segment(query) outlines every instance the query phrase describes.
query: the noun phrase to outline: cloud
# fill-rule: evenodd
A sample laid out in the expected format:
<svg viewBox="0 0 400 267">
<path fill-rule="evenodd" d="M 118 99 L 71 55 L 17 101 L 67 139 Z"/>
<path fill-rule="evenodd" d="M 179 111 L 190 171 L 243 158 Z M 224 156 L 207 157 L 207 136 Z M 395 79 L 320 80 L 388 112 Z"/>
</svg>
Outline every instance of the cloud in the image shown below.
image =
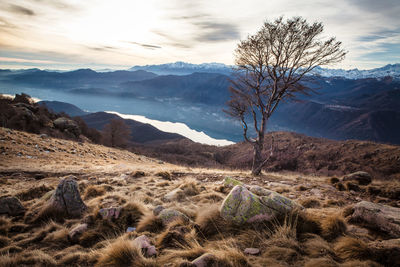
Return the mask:
<svg viewBox="0 0 400 267">
<path fill-rule="evenodd" d="M 157 45 L 147 44 L 135 42 L 128 42 L 128 43 L 140 46 L 144 48 L 153 50 L 156 49 L 161 49 L 162 47 Z"/>
<path fill-rule="evenodd" d="M 9 10 L 13 12 L 29 16 L 33 16 L 36 15 L 34 11 L 25 7 L 13 4 L 10 4 L 9 6 Z"/>
<path fill-rule="evenodd" d="M 193 25 L 197 26 L 199 31 L 199 35 L 195 39 L 202 42 L 217 42 L 231 40 L 238 40 L 240 37 L 240 33 L 238 29 L 237 25 L 229 23 L 221 23 L 205 21 L 199 22 L 193 22 Z"/>
</svg>

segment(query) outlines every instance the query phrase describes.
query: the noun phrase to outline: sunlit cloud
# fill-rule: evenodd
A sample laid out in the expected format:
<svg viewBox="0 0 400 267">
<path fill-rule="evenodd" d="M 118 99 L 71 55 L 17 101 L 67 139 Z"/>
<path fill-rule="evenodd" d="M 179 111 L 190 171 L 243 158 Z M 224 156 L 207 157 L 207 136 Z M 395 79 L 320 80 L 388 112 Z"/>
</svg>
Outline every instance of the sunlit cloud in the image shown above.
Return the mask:
<svg viewBox="0 0 400 267">
<path fill-rule="evenodd" d="M 0 4 L 0 57 L 5 58 L 15 58 L 13 65 L 20 66 L 28 65 L 41 67 L 48 66 L 72 69 L 81 66 L 105 68 L 103 66 L 128 68 L 133 65 L 158 64 L 181 60 L 193 63 L 214 62 L 233 64 L 233 52 L 239 40 L 258 30 L 266 19 L 272 20 L 280 16 L 302 16 L 311 22 L 320 20 L 325 26 L 325 36 L 337 36 L 349 53 L 343 62 L 334 67 L 355 68 L 371 68 L 398 61 L 400 52 L 400 21 L 398 17 L 400 6 L 397 0 L 340 0 L 333 2 L 318 0 L 293 1 L 289 0 L 259 0 L 239 1 L 217 0 L 173 0 L 169 1 L 161 0 L 119 0 L 113 1 L 91 0 L 3 0 Z M 10 60 L 0 60 L 1 67 L 5 65 Z"/>
</svg>

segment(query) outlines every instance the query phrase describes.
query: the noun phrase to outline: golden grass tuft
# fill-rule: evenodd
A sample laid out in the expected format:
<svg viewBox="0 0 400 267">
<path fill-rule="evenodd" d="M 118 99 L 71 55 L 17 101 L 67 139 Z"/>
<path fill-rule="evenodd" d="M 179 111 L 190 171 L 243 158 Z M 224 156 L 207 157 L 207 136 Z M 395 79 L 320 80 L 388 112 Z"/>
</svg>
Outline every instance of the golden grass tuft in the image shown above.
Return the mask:
<svg viewBox="0 0 400 267">
<path fill-rule="evenodd" d="M 54 189 L 55 188 L 50 187 L 46 185 L 42 184 L 42 185 L 36 187 L 32 187 L 21 192 L 17 193 L 17 195 L 16 195 L 20 200 L 25 201 L 31 200 L 33 199 L 42 197 L 44 194 Z"/>
<path fill-rule="evenodd" d="M 304 267 L 315 267 L 319 266 L 324 267 L 338 267 L 339 265 L 338 263 L 333 260 L 329 257 L 320 257 L 322 258 L 317 258 L 307 259 L 304 265 Z"/>
<path fill-rule="evenodd" d="M 316 198 L 305 198 L 307 199 L 303 199 L 299 201 L 299 205 L 300 203 L 303 207 L 308 208 L 317 208 L 321 206 L 320 200 Z"/>
<path fill-rule="evenodd" d="M 102 250 L 96 266 L 131 266 L 144 267 L 157 266 L 155 260 L 146 258 L 142 255 L 141 249 L 134 245 L 132 240 L 120 238 L 115 241 Z"/>
<path fill-rule="evenodd" d="M 4 217 L 0 217 L 0 235 L 7 235 L 12 225 L 11 219 Z"/>
<path fill-rule="evenodd" d="M 163 221 L 152 213 L 148 212 L 142 216 L 137 225 L 137 227 L 136 231 L 139 232 L 149 231 L 150 232 L 157 233 L 163 230 L 164 228 Z"/>
<path fill-rule="evenodd" d="M 171 180 L 171 174 L 169 172 L 165 171 L 160 171 L 162 172 L 157 172 L 155 175 L 160 177 L 166 180 Z"/>
<path fill-rule="evenodd" d="M 189 246 L 190 241 L 194 239 L 192 235 L 190 235 L 192 228 L 184 220 L 180 219 L 174 221 L 169 224 L 167 229 L 157 236 L 156 245 L 157 249 L 174 248 L 183 248 Z"/>
<path fill-rule="evenodd" d="M 196 225 L 196 229 L 200 238 L 204 238 L 207 239 L 212 237 L 215 235 L 219 235 L 224 236 L 223 233 L 229 232 L 236 229 L 233 225 L 224 219 L 220 216 L 219 205 L 213 205 L 205 209 L 201 209 L 198 213 L 195 221 Z"/>
<path fill-rule="evenodd" d="M 311 258 L 317 258 L 326 257 L 324 256 L 332 257 L 334 256 L 334 252 L 329 243 L 317 235 L 313 235 L 312 237 L 308 239 L 302 244 L 302 248 L 305 253 Z"/>
<path fill-rule="evenodd" d="M 29 265 L 34 266 L 57 266 L 57 262 L 48 254 L 40 250 L 30 250 L 32 251 L 28 251 L 17 254 L 0 256 L 0 266 L 2 267 L 21 266 L 25 266 Z"/>
<path fill-rule="evenodd" d="M 136 226 L 140 219 L 145 213 L 146 209 L 143 204 L 142 204 L 138 202 L 129 202 L 122 207 L 120 216 L 116 221 L 117 224 L 123 229 L 120 229 L 125 231 L 127 227 L 132 227 Z"/>
<path fill-rule="evenodd" d="M 340 182 L 339 178 L 335 177 L 331 177 L 329 180 L 331 184 L 335 184 L 339 182 Z"/>
<path fill-rule="evenodd" d="M 133 172 L 129 175 L 134 178 L 139 178 L 147 175 L 146 174 L 144 171 L 138 170 Z"/>
<path fill-rule="evenodd" d="M 2 248 L 9 245 L 11 241 L 8 237 L 2 236 L 0 236 L 0 248 Z"/>
<path fill-rule="evenodd" d="M 96 185 L 88 185 L 90 186 L 86 187 L 83 197 L 86 200 L 90 199 L 95 197 L 102 196 L 106 193 L 106 188 L 105 190 L 104 186 Z"/>
<path fill-rule="evenodd" d="M 345 262 L 340 266 L 343 267 L 382 267 L 384 266 L 376 262 L 369 260 L 365 261 L 357 260 L 350 260 L 352 261 Z"/>
<path fill-rule="evenodd" d="M 334 250 L 337 256 L 344 260 L 363 259 L 368 259 L 370 255 L 370 251 L 366 243 L 358 239 L 350 237 L 342 237 L 340 238 L 339 238 L 334 246 Z"/>
<path fill-rule="evenodd" d="M 191 178 L 185 178 L 180 185 L 179 188 L 182 189 L 184 194 L 188 196 L 192 196 L 197 195 L 201 192 L 200 191 L 198 187 L 198 183 L 195 179 Z"/>
<path fill-rule="evenodd" d="M 271 258 L 281 262 L 292 263 L 294 263 L 299 257 L 299 255 L 297 251 L 291 248 L 274 246 L 270 246 L 262 255 L 262 257 Z"/>
<path fill-rule="evenodd" d="M 347 226 L 342 216 L 337 214 L 333 214 L 331 215 L 326 217 L 322 220 L 321 225 L 322 231 L 322 235 L 326 240 L 331 241 L 340 236 L 346 235 L 345 234 L 347 230 Z"/>
</svg>

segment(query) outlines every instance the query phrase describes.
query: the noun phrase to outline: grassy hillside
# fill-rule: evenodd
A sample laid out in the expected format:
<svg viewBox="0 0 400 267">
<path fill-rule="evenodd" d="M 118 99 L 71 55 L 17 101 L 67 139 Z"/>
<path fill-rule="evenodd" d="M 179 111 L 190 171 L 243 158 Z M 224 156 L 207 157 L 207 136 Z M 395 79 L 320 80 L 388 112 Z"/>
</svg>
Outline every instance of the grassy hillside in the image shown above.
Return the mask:
<svg viewBox="0 0 400 267">
<path fill-rule="evenodd" d="M 174 165 L 126 151 L 97 145 L 45 137 L 0 127 L 0 197 L 16 196 L 25 208 L 25 213 L 14 216 L 1 215 L 0 220 L 0 266 L 188 266 L 197 266 L 190 262 L 207 253 L 212 255 L 207 260 L 216 266 L 393 266 L 396 258 L 386 256 L 397 249 L 383 250 L 375 246 L 377 240 L 388 239 L 384 234 L 376 230 L 370 230 L 349 220 L 354 204 L 364 200 L 400 206 L 399 196 L 400 186 L 398 182 L 373 179 L 372 184 L 364 186 L 341 182 L 327 176 L 307 175 L 291 172 L 266 173 L 255 179 L 246 171 L 222 170 Z M 284 218 L 279 218 L 268 224 L 238 226 L 221 218 L 219 211 L 222 202 L 231 189 L 221 182 L 228 176 L 250 185 L 258 185 L 275 191 L 303 205 L 305 209 Z M 72 218 L 46 210 L 49 199 L 60 180 L 71 176 L 77 182 L 80 194 L 88 210 L 79 218 Z M 164 225 L 154 213 L 158 205 L 181 212 L 188 220 L 178 219 Z M 146 249 L 140 250 L 135 239 L 145 234 L 156 250 L 156 256 L 145 258 Z M 120 208 L 119 218 L 104 219 L 98 210 L 113 207 Z M 77 238 L 71 237 L 71 230 L 85 223 L 88 228 Z M 246 248 L 255 248 L 254 255 L 248 254 Z M 128 227 L 135 227 L 134 231 L 126 232 Z"/>
</svg>

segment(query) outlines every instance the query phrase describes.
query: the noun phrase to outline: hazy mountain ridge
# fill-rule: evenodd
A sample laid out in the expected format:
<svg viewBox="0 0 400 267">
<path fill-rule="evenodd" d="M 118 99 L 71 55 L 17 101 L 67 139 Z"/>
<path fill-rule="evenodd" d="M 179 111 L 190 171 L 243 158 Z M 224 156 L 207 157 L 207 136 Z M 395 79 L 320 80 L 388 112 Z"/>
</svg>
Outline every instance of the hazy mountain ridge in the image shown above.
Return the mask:
<svg viewBox="0 0 400 267">
<path fill-rule="evenodd" d="M 193 129 L 204 131 L 211 136 L 236 141 L 242 141 L 240 126 L 229 120 L 222 111 L 229 97 L 230 76 L 219 73 L 197 72 L 185 75 L 159 75 L 146 71 L 120 71 L 100 73 L 87 69 L 61 73 L 33 69 L 22 71 L 8 71 L 0 72 L 0 79 L 8 86 L 22 84 L 30 87 L 51 89 L 51 92 L 66 92 L 74 98 L 90 101 L 93 97 L 104 102 L 95 107 L 91 106 L 91 110 L 112 110 L 106 103 L 112 98 L 116 104 L 122 99 L 131 101 L 142 100 L 147 104 L 129 105 L 130 110 L 114 110 L 126 114 L 144 115 L 150 118 L 174 122 L 183 122 Z M 318 93 L 301 97 L 301 102 L 286 102 L 281 104 L 272 117 L 269 129 L 293 131 L 313 136 L 337 139 L 354 139 L 371 140 L 379 142 L 400 143 L 399 133 L 400 91 L 400 81 L 391 77 L 356 79 L 350 79 L 342 77 L 327 77 L 315 76 L 309 86 Z M 178 62 L 177 64 L 164 64 L 163 67 L 195 71 L 199 65 Z M 201 68 L 211 70 L 215 68 L 226 69 L 223 64 L 203 64 Z M 378 70 L 396 69 L 398 64 L 384 67 Z M 81 103 L 81 108 L 86 105 Z"/>
</svg>

